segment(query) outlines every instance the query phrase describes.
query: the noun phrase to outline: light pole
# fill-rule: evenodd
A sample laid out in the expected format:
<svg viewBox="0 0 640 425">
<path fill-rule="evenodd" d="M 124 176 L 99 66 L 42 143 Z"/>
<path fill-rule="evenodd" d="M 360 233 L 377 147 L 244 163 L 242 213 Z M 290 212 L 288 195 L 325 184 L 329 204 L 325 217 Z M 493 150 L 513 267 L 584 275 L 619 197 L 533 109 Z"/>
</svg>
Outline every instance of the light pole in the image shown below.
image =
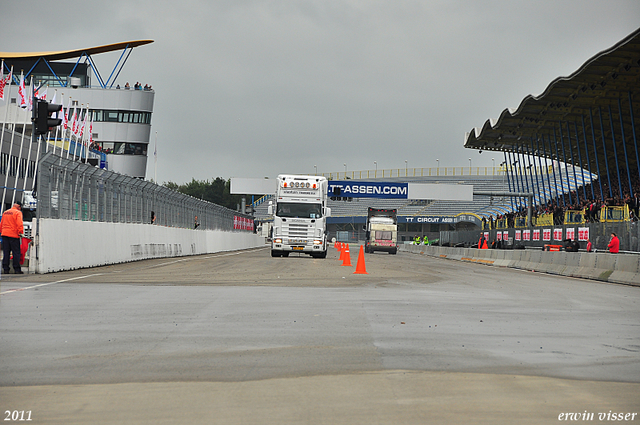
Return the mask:
<svg viewBox="0 0 640 425">
<path fill-rule="evenodd" d="M 437 164 L 437 168 L 436 172 L 438 176 L 439 174 L 439 159 L 436 159 Z"/>
<path fill-rule="evenodd" d="M 405 160 L 405 177 L 408 177 L 408 160 Z"/>
<path fill-rule="evenodd" d="M 469 175 L 471 175 L 471 171 L 472 165 L 471 166 L 472 162 L 472 159 L 470 158 L 468 158 L 469 162 Z"/>
<path fill-rule="evenodd" d="M 492 174 L 495 175 L 495 158 L 492 158 L 493 168 L 493 170 Z"/>
<path fill-rule="evenodd" d="M 317 165 L 314 165 L 315 173 L 316 176 L 317 174 Z"/>
<path fill-rule="evenodd" d="M 375 168 L 375 172 L 374 177 L 378 178 L 377 177 L 377 161 L 374 161 Z"/>
<path fill-rule="evenodd" d="M 346 179 L 347 169 L 347 164 L 345 163 L 343 163 L 345 173 L 345 177 Z"/>
</svg>

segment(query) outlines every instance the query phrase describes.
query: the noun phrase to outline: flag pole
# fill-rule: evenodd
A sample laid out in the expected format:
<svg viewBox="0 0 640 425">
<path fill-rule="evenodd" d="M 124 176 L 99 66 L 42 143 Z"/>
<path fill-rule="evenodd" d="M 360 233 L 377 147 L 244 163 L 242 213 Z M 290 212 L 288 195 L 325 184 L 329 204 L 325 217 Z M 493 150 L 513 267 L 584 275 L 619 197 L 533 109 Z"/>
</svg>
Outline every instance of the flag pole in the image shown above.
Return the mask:
<svg viewBox="0 0 640 425">
<path fill-rule="evenodd" d="M 5 130 L 9 117 L 9 113 L 10 101 L 5 102 L 5 117 L 4 121 L 2 125 L 2 133 L 0 136 L 0 146 L 3 145 Z M 8 95 L 9 100 L 11 95 L 10 92 L 11 86 L 13 79 L 13 67 L 12 65 L 10 73 L 11 78 L 9 78 L 9 84 L 7 89 Z M 5 183 L 3 188 L 2 205 L 0 205 L 0 213 L 4 207 L 4 203 L 6 192 L 6 177 L 5 178 Z M 4 61 L 2 61 L 2 77 L 4 72 Z M 6 171 L 6 175 L 7 177 L 8 173 L 8 167 Z"/>
<path fill-rule="evenodd" d="M 154 155 L 154 182 L 157 186 L 158 183 L 157 178 L 157 137 L 158 133 L 156 130 L 155 134 L 155 138 Z"/>
<path fill-rule="evenodd" d="M 25 110 L 25 118 L 24 120 L 20 143 L 20 147 L 17 155 L 17 159 L 14 182 L 14 190 L 12 198 L 12 204 L 15 203 L 18 189 L 18 182 L 20 175 L 21 162 L 22 158 L 25 134 L 26 132 L 26 127 L 30 111 L 31 113 L 31 118 L 32 134 L 35 134 L 35 108 L 37 107 L 36 100 L 36 93 L 33 78 L 31 75 L 30 83 L 31 89 L 31 93 L 29 101 Z M 11 163 L 11 155 L 9 158 L 9 163 Z"/>
</svg>

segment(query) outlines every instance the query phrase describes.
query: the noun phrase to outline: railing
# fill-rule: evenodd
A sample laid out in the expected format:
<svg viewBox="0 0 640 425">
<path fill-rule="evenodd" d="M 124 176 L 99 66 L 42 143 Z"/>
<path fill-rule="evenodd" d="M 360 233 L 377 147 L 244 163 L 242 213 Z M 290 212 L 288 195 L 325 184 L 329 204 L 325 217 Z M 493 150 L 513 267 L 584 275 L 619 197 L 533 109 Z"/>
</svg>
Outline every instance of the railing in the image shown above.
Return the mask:
<svg viewBox="0 0 640 425">
<path fill-rule="evenodd" d="M 525 228 L 529 227 L 527 224 L 527 218 L 525 217 L 515 217 L 514 222 L 514 227 L 517 228 Z"/>
<path fill-rule="evenodd" d="M 585 218 L 584 209 L 582 210 L 569 210 L 565 211 L 564 220 L 564 224 L 584 224 L 585 222 Z"/>
<path fill-rule="evenodd" d="M 507 219 L 506 218 L 502 218 L 495 221 L 495 228 L 498 229 L 507 229 L 508 227 Z"/>
<path fill-rule="evenodd" d="M 623 206 L 609 207 L 603 207 L 600 211 L 600 222 L 618 222 L 629 221 L 630 217 L 629 212 L 628 205 Z"/>
<path fill-rule="evenodd" d="M 512 167 L 506 168 L 505 166 L 495 167 L 491 166 L 487 167 L 476 167 L 462 166 L 462 167 L 408 168 L 376 169 L 372 170 L 352 171 L 344 171 L 319 174 L 331 180 L 352 179 L 391 178 L 422 177 L 447 176 L 503 176 L 508 172 L 512 174 L 531 176 L 547 176 L 553 173 L 553 167 Z M 575 184 L 585 184 L 590 183 L 591 179 L 585 171 L 585 181 L 575 182 Z M 555 172 L 559 172 L 557 168 Z"/>
<path fill-rule="evenodd" d="M 150 223 L 171 227 L 194 228 L 197 221 L 199 229 L 248 230 L 251 226 L 245 225 L 253 220 L 251 216 L 239 213 L 227 208 L 180 193 L 156 184 L 105 170 L 83 163 L 65 159 L 47 152 L 39 163 L 37 199 L 37 214 L 39 218 L 125 223 Z"/>
<path fill-rule="evenodd" d="M 537 217 L 536 221 L 536 225 L 539 226 L 553 226 L 554 224 L 553 214 L 542 214 Z"/>
<path fill-rule="evenodd" d="M 479 176 L 504 175 L 505 171 L 504 167 L 439 167 L 437 168 L 409 168 L 387 169 L 381 169 L 357 171 L 350 171 L 326 173 L 319 174 L 331 180 L 352 179 L 389 178 L 416 177 L 451 176 Z"/>
</svg>

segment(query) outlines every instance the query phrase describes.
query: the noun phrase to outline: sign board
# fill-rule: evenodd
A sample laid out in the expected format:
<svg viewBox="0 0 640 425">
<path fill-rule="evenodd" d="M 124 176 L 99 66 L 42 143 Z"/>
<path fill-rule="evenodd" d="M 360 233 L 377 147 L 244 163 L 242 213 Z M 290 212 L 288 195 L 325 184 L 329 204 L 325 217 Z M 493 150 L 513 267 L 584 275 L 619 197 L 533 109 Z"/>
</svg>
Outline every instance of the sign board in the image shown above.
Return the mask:
<svg viewBox="0 0 640 425">
<path fill-rule="evenodd" d="M 434 184 L 386 182 L 341 180 L 328 181 L 328 197 L 360 198 L 405 199 L 418 199 L 464 201 L 473 201 L 473 185 Z M 231 178 L 230 194 L 257 195 L 272 194 L 276 192 L 277 179 L 244 178 Z"/>
<path fill-rule="evenodd" d="M 339 181 L 329 181 L 328 196 L 342 197 L 363 198 L 404 199 L 420 199 L 441 200 L 464 201 L 473 201 L 473 185 L 432 184 L 412 183 L 382 182 L 362 181 L 337 180 Z"/>
<path fill-rule="evenodd" d="M 328 196 L 333 197 L 349 197 L 372 198 L 399 199 L 408 199 L 408 183 L 373 182 L 363 181 L 356 181 L 341 180 L 337 181 L 328 181 Z"/>
<path fill-rule="evenodd" d="M 274 194 L 276 191 L 277 179 L 243 178 L 231 178 L 230 190 L 230 194 L 254 195 Z"/>
</svg>

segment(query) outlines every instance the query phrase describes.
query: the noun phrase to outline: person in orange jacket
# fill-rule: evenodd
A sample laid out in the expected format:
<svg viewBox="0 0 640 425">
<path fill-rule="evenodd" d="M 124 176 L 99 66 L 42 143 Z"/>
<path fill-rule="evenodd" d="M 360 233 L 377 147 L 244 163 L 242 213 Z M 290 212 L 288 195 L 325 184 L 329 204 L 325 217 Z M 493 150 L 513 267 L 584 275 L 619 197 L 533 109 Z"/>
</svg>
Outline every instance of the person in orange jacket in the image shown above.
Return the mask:
<svg viewBox="0 0 640 425">
<path fill-rule="evenodd" d="M 3 258 L 2 263 L 4 273 L 8 274 L 10 270 L 10 258 L 13 254 L 13 266 L 15 274 L 23 274 L 20 264 L 21 253 L 20 246 L 20 238 L 24 231 L 23 225 L 22 204 L 20 201 L 16 201 L 11 209 L 5 211 L 0 222 L 0 232 L 2 239 Z"/>
<path fill-rule="evenodd" d="M 612 253 L 618 253 L 619 251 L 619 240 L 616 234 L 617 233 L 612 232 L 611 235 L 611 240 L 609 244 L 608 243 L 609 252 Z"/>
</svg>

